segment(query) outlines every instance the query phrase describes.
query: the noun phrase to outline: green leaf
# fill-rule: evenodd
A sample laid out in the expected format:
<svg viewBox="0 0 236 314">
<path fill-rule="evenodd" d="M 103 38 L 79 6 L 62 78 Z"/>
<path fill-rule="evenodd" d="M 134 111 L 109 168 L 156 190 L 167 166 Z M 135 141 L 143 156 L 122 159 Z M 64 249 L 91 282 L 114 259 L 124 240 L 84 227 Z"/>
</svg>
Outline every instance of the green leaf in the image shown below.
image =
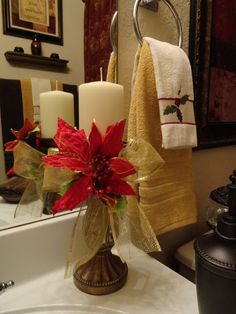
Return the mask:
<svg viewBox="0 0 236 314">
<path fill-rule="evenodd" d="M 180 102 L 181 104 L 185 104 L 189 99 L 189 95 L 185 95 L 180 98 Z"/>
<path fill-rule="evenodd" d="M 163 113 L 165 115 L 172 114 L 170 113 L 175 113 L 177 111 L 177 107 L 172 105 L 170 106 L 168 105 L 165 109 Z"/>
<path fill-rule="evenodd" d="M 177 109 L 177 110 L 176 114 L 177 112 L 177 117 L 180 122 L 184 121 L 183 120 L 183 117 L 180 109 L 178 108 Z"/>
<path fill-rule="evenodd" d="M 121 196 L 120 195 L 117 199 L 117 200 L 116 208 L 117 214 L 121 219 L 123 218 L 126 206 L 126 198 Z"/>
<path fill-rule="evenodd" d="M 62 196 L 70 189 L 70 188 L 76 180 L 73 180 L 64 184 L 60 187 L 60 191 L 57 193 Z"/>
</svg>

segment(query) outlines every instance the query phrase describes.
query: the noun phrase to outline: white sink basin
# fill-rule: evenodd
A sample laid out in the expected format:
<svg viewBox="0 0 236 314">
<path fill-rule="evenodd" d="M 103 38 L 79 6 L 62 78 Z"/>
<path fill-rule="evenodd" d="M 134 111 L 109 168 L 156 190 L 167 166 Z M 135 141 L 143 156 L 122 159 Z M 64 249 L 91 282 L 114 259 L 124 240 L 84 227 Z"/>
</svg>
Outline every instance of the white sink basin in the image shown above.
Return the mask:
<svg viewBox="0 0 236 314">
<path fill-rule="evenodd" d="M 48 305 L 33 307 L 18 309 L 5 311 L 0 313 L 17 314 L 52 314 L 98 314 L 128 314 L 127 312 L 119 311 L 99 306 L 76 304 L 77 305 Z"/>
</svg>

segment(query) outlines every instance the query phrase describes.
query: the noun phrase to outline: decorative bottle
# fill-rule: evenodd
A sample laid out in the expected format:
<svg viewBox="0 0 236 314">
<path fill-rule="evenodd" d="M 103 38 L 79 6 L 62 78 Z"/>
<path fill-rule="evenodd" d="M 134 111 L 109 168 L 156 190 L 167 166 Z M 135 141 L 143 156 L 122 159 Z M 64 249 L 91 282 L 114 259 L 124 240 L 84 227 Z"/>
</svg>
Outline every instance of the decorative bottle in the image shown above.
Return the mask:
<svg viewBox="0 0 236 314">
<path fill-rule="evenodd" d="M 31 51 L 33 55 L 41 55 L 41 43 L 36 34 L 34 34 L 33 37 L 31 45 Z"/>
<path fill-rule="evenodd" d="M 194 244 L 196 261 L 196 285 L 199 310 L 199 314 L 224 314 L 222 313 L 232 314 L 236 313 L 235 303 L 236 281 L 236 183 L 234 182 L 227 186 L 228 192 L 228 212 L 219 215 L 213 232 L 205 234 L 196 240 Z"/>
</svg>

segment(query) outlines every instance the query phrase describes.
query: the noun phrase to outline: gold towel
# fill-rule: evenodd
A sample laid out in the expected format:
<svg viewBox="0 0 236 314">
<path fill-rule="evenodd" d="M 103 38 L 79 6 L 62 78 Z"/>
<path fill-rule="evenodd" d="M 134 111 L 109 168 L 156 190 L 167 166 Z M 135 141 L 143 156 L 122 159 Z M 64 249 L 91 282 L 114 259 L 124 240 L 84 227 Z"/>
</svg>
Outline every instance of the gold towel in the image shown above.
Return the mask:
<svg viewBox="0 0 236 314">
<path fill-rule="evenodd" d="M 21 89 L 22 97 L 23 109 L 23 113 L 24 121 L 27 117 L 33 124 L 34 116 L 34 111 L 33 104 L 32 91 L 31 80 L 29 79 L 21 79 Z M 61 82 L 51 81 L 50 82 L 51 86 L 51 90 L 57 90 L 55 89 L 61 90 L 63 89 L 62 84 Z"/>
<path fill-rule="evenodd" d="M 62 91 L 63 89 L 62 83 L 58 81 L 52 80 L 51 80 L 50 84 L 51 82 L 51 90 L 58 90 Z"/>
<path fill-rule="evenodd" d="M 112 52 L 110 56 L 107 72 L 106 82 L 107 81 L 113 83 L 117 83 L 117 54 L 114 52 Z"/>
<path fill-rule="evenodd" d="M 192 173 L 192 149 L 170 150 L 165 150 L 161 147 L 162 141 L 158 100 L 155 82 L 153 63 L 149 45 L 144 41 L 139 53 L 136 57 L 135 71 L 133 81 L 133 87 L 128 122 L 128 139 L 138 137 L 144 139 L 153 145 L 159 153 L 165 162 L 156 175 L 151 178 L 148 182 L 141 182 L 139 187 L 140 205 L 149 219 L 156 234 L 158 235 L 186 225 L 196 223 L 196 211 L 195 196 L 193 192 Z"/>
<path fill-rule="evenodd" d="M 32 91 L 31 83 L 30 79 L 22 79 L 21 82 L 21 89 L 22 99 L 23 109 L 23 113 L 24 121 L 27 117 L 29 120 L 29 121 L 33 122 L 33 117 L 34 113 L 33 110 Z"/>
</svg>

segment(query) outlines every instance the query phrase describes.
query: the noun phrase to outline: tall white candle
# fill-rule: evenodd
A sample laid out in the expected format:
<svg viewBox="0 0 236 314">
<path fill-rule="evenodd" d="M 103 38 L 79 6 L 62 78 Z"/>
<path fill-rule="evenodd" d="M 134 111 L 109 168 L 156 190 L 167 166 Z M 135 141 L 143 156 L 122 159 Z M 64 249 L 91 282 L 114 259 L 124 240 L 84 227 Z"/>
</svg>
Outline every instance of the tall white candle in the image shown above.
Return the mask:
<svg viewBox="0 0 236 314">
<path fill-rule="evenodd" d="M 73 94 L 65 92 L 56 90 L 56 91 L 45 92 L 40 94 L 40 110 L 41 130 L 41 134 L 42 138 L 52 138 L 56 135 L 58 117 L 60 117 L 73 126 L 74 126 L 74 111 Z"/>
<path fill-rule="evenodd" d="M 105 132 L 107 126 L 111 124 L 115 123 L 124 118 L 124 89 L 121 85 L 103 81 L 99 81 L 95 82 L 87 83 L 79 86 L 79 128 L 84 130 L 88 136 L 90 131 L 93 119 L 95 119 L 96 123 L 101 131 Z"/>
</svg>

